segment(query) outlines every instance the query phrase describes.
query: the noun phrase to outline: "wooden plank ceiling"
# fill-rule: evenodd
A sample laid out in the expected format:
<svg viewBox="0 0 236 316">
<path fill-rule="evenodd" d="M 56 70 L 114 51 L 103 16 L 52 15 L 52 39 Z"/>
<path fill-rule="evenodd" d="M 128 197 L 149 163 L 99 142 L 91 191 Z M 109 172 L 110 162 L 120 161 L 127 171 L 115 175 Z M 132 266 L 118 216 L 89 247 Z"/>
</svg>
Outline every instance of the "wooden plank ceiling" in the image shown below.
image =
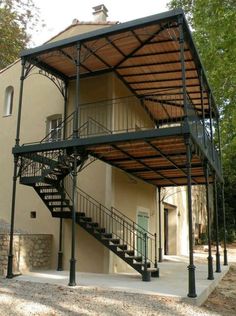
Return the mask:
<svg viewBox="0 0 236 316">
<path fill-rule="evenodd" d="M 186 148 L 183 136 L 169 136 L 147 141 L 143 140 L 128 141 L 117 143 L 112 143 L 93 146 L 89 146 L 87 150 L 89 154 L 136 177 L 156 186 L 176 186 L 187 185 Z M 200 157 L 193 150 L 192 155 L 192 184 L 204 184 L 205 182 L 203 163 Z M 212 178 L 210 176 L 210 182 L 212 182 Z"/>
<path fill-rule="evenodd" d="M 184 114 L 183 109 L 183 100 L 182 77 L 180 57 L 179 30 L 179 26 L 177 22 L 173 21 L 166 23 L 157 21 L 154 25 L 135 27 L 134 29 L 126 30 L 114 35 L 105 35 L 95 40 L 85 40 L 81 43 L 80 62 L 80 70 L 81 76 L 85 76 L 93 75 L 102 71 L 114 71 L 129 88 L 134 95 L 139 96 L 145 96 L 145 102 L 150 111 L 155 119 L 176 118 L 177 120 L 182 118 Z M 77 51 L 75 43 L 47 52 L 42 52 L 34 57 L 35 61 L 47 66 L 63 74 L 70 79 L 76 78 L 76 67 Z M 199 75 L 197 69 L 197 64 L 188 41 L 185 41 L 184 48 L 184 56 L 185 60 L 187 93 L 196 111 L 202 117 L 202 107 L 201 98 L 203 98 L 203 107 L 205 111 L 205 116 L 209 117 L 209 111 L 208 96 L 206 90 L 201 96 Z M 159 112 L 155 112 L 156 107 L 159 103 Z"/>
</svg>

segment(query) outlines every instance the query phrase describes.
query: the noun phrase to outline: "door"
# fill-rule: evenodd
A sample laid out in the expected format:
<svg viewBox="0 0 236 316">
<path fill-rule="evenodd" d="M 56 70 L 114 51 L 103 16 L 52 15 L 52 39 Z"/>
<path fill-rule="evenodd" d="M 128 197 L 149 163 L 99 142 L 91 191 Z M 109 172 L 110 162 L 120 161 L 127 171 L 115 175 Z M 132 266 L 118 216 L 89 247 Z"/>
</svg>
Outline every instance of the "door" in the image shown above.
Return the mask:
<svg viewBox="0 0 236 316">
<path fill-rule="evenodd" d="M 149 216 L 148 212 L 138 212 L 137 219 L 137 223 L 140 227 L 140 234 L 137 234 L 137 249 L 138 253 L 140 253 L 144 254 L 144 245 L 143 234 L 144 230 L 148 231 L 149 227 Z M 142 228 L 144 229 L 142 233 Z M 147 249 L 147 254 L 148 252 L 148 247 Z"/>
<path fill-rule="evenodd" d="M 168 209 L 164 209 L 164 254 L 167 255 L 168 255 L 169 251 L 168 247 L 169 241 L 168 223 Z"/>
</svg>

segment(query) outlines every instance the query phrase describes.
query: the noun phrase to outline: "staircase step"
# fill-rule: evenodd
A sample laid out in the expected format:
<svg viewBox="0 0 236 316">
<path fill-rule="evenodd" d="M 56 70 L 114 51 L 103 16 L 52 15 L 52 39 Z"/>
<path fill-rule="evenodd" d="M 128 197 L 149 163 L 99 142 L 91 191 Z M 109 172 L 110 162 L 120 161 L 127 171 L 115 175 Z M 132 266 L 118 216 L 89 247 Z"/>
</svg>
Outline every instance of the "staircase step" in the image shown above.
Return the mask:
<svg viewBox="0 0 236 316">
<path fill-rule="evenodd" d="M 102 233 L 100 234 L 105 233 L 105 228 L 96 228 L 96 232 L 100 233 Z"/>
<path fill-rule="evenodd" d="M 69 203 L 69 199 L 55 198 L 51 197 L 53 198 L 48 198 L 46 199 L 45 197 L 44 201 L 47 202 L 62 202 Z"/>
<path fill-rule="evenodd" d="M 112 238 L 112 234 L 110 233 L 101 233 L 102 237 L 105 238 Z"/>
<path fill-rule="evenodd" d="M 85 213 L 83 212 L 78 212 L 77 215 L 79 217 L 85 217 Z"/>
<path fill-rule="evenodd" d="M 127 250 L 128 246 L 127 248 L 127 245 L 123 244 L 115 244 L 117 245 L 113 245 L 116 246 L 118 248 L 119 248 L 123 250 Z"/>
<path fill-rule="evenodd" d="M 43 195 L 45 198 L 47 195 L 52 196 L 58 196 L 56 195 L 60 196 L 64 196 L 66 195 L 61 193 L 57 191 L 48 192 L 50 191 L 45 192 L 41 192 L 41 189 L 40 191 L 40 195 Z"/>
<path fill-rule="evenodd" d="M 139 267 L 137 266 L 144 267 L 145 264 L 142 262 L 136 262 L 134 263 L 133 264 L 133 265 Z M 151 266 L 150 262 L 147 262 L 147 268 L 150 268 Z"/>
<path fill-rule="evenodd" d="M 83 216 L 78 218 L 81 219 L 85 222 L 92 222 L 92 218 L 91 217 L 87 217 Z"/>
<path fill-rule="evenodd" d="M 57 180 L 59 179 L 53 179 L 45 177 L 43 179 L 44 184 L 45 183 L 50 184 L 56 186 L 57 186 L 59 181 Z"/>
<path fill-rule="evenodd" d="M 72 213 L 69 211 L 52 211 L 52 216 L 58 218 L 70 218 L 72 217 Z"/>
<path fill-rule="evenodd" d="M 33 185 L 38 182 L 41 182 L 42 180 L 42 176 L 28 176 L 30 177 L 25 176 L 20 178 L 20 183 L 24 184 L 25 185 Z"/>
<path fill-rule="evenodd" d="M 137 261 L 138 262 L 142 262 L 142 258 L 143 260 L 142 256 L 130 256 L 125 258 L 130 259 Z"/>
<path fill-rule="evenodd" d="M 100 225 L 99 224 L 95 222 L 87 222 L 87 225 L 92 226 L 90 227 L 96 228 Z"/>
<path fill-rule="evenodd" d="M 36 183 L 35 187 L 37 188 L 44 189 L 56 189 L 50 185 L 48 185 Z"/>
<path fill-rule="evenodd" d="M 108 238 L 102 238 L 102 240 L 112 242 L 114 244 L 119 244 L 120 243 L 120 239 Z"/>
<path fill-rule="evenodd" d="M 126 254 L 130 256 L 134 256 L 134 251 L 132 250 L 125 250 L 121 251 L 118 251 L 125 254 Z"/>
</svg>

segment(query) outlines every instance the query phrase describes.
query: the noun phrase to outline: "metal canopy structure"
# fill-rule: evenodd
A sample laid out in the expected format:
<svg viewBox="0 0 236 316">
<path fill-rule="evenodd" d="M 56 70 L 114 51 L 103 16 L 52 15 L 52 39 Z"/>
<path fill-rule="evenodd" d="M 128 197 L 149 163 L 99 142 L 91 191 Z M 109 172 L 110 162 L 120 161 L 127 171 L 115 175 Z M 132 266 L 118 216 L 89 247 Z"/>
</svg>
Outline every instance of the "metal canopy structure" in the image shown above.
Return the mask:
<svg viewBox="0 0 236 316">
<path fill-rule="evenodd" d="M 190 32 L 182 10 L 178 9 L 141 19 L 112 26 L 105 29 L 90 32 L 24 51 L 21 56 L 28 61 L 64 80 L 75 80 L 77 69 L 76 64 L 79 59 L 80 77 L 91 76 L 112 71 L 122 80 L 135 96 L 149 96 L 148 102 L 144 103 L 154 118 L 184 117 L 184 98 L 182 91 L 182 76 L 180 52 L 180 42 L 179 19 L 183 18 L 184 40 L 184 53 L 187 93 L 197 113 L 202 117 L 210 118 L 210 101 L 213 108 L 212 115 L 217 117 L 218 113 L 209 86 Z M 154 110 L 156 104 L 161 104 L 161 109 L 157 114 Z M 79 54 L 77 48 L 79 42 L 81 48 Z"/>
<path fill-rule="evenodd" d="M 14 159 L 14 168 L 11 215 L 11 227 L 7 277 L 13 277 L 13 241 L 16 189 L 16 182 L 19 174 L 22 183 L 33 187 L 55 217 L 60 217 L 60 240 L 62 236 L 62 218 L 71 218 L 71 244 L 70 277 L 69 285 L 74 286 L 76 266 L 75 251 L 75 226 L 76 222 L 87 227 L 84 221 L 85 213 L 78 213 L 77 186 L 77 175 L 90 154 L 91 155 L 157 187 L 159 196 L 159 229 L 161 233 L 160 189 L 166 186 L 187 186 L 188 231 L 189 245 L 189 264 L 188 268 L 189 280 L 188 297 L 196 297 L 193 243 L 192 185 L 204 184 L 206 188 L 206 199 L 208 234 L 208 279 L 213 279 L 213 263 L 211 249 L 211 234 L 209 196 L 209 183 L 214 181 L 215 213 L 218 217 L 217 182 L 223 183 L 220 154 L 219 114 L 202 65 L 182 9 L 178 9 L 83 34 L 24 51 L 21 55 L 22 66 L 16 138 L 16 143 L 13 149 Z M 64 98 L 64 120 L 59 128 L 63 131 L 63 139 L 52 140 L 54 135 L 48 135 L 40 141 L 20 146 L 20 130 L 24 80 L 34 66 L 40 68 L 58 87 Z M 110 73 L 115 73 L 130 91 L 130 96 L 124 98 L 101 101 L 106 109 L 116 109 L 110 117 L 118 122 L 104 126 L 104 121 L 108 122 L 107 111 L 102 112 L 106 119 L 101 122 L 93 117 L 82 122 L 81 113 L 92 104 L 80 105 L 80 79 Z M 138 269 L 136 263 L 124 256 L 123 260 L 129 261 L 142 274 L 143 280 L 149 281 L 151 272 L 148 270 L 152 263 L 147 261 L 148 238 L 144 233 L 144 250 L 141 254 L 142 267 Z M 68 84 L 69 80 L 75 80 L 75 92 L 74 112 L 67 114 L 67 101 Z M 130 253 L 127 244 L 131 242 L 122 237 L 114 241 L 119 244 L 123 239 L 123 244 L 112 245 L 111 250 L 115 252 L 114 246 Z M 226 236 L 224 203 L 222 203 L 224 222 L 224 264 L 227 264 Z M 213 119 L 215 119 L 219 142 L 219 150 L 215 146 L 213 138 Z M 219 240 L 217 236 L 216 245 L 216 272 L 220 272 Z M 91 209 L 98 215 L 101 210 L 101 204 L 93 201 L 92 207 L 87 212 L 91 215 Z M 141 114 L 143 125 L 136 124 L 135 109 L 138 105 Z M 155 233 L 154 243 L 155 247 L 154 273 L 158 275 L 156 237 Z M 104 214 L 109 214 L 109 226 L 113 227 L 111 220 L 114 216 L 113 210 L 110 214 L 105 206 Z M 68 174 L 73 178 L 69 190 L 65 187 Z M 159 262 L 162 258 L 161 236 L 159 242 Z M 62 257 L 60 241 L 58 257 L 60 263 Z M 122 119 L 120 123 L 117 114 L 120 110 Z M 93 222 L 100 230 L 102 223 Z M 135 253 L 135 244 L 132 249 L 132 257 Z M 218 234 L 218 221 L 216 221 L 216 231 Z M 131 124 L 127 113 L 131 113 Z M 134 237 L 137 231 L 132 230 Z M 144 123 L 143 117 L 148 118 Z M 114 237 L 112 232 L 109 238 Z"/>
</svg>

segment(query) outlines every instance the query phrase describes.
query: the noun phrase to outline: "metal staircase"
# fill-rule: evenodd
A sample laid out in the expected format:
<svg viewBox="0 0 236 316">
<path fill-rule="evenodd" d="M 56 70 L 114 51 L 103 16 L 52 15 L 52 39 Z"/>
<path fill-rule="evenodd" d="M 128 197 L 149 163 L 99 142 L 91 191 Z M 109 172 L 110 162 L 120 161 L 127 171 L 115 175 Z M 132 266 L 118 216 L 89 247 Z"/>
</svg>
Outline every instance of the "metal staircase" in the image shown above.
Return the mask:
<svg viewBox="0 0 236 316">
<path fill-rule="evenodd" d="M 151 276 L 155 277 L 159 277 L 159 270 L 157 266 L 157 246 L 156 234 L 152 234 L 145 230 L 115 208 L 108 208 L 97 201 L 79 188 L 77 186 L 77 202 L 76 223 L 123 260 L 142 275 L 143 281 L 149 281 Z M 24 154 L 21 158 L 20 171 L 20 183 L 27 185 L 32 186 L 51 213 L 52 217 L 63 218 L 72 218 L 72 211 L 73 207 L 72 200 L 72 194 L 73 184 L 71 174 L 74 159 L 73 154 L 65 150 L 59 149 L 48 151 Z M 80 171 L 86 158 L 78 156 L 77 163 L 77 170 Z"/>
</svg>

